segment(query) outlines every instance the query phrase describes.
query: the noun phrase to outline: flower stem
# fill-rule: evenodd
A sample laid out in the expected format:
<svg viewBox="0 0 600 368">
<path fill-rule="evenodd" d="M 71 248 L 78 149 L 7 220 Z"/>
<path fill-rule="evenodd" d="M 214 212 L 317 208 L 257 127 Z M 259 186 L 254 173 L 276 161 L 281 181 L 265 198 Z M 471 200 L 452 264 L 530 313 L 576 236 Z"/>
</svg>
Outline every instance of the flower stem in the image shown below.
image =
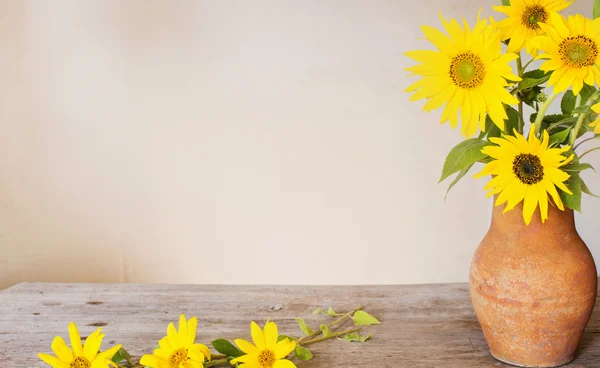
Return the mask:
<svg viewBox="0 0 600 368">
<path fill-rule="evenodd" d="M 205 368 L 217 366 L 223 364 L 228 363 L 228 360 L 226 359 L 222 359 L 218 360 L 212 360 L 203 364 Z"/>
<path fill-rule="evenodd" d="M 328 325 L 327 326 L 331 329 L 335 326 L 343 322 L 356 312 L 363 309 L 363 306 L 359 306 L 359 307 L 350 312 L 349 312 L 345 314 L 335 321 Z M 319 330 L 311 334 L 305 336 L 301 338 L 297 341 L 298 343 L 299 344 L 308 339 L 323 333 Z"/>
<path fill-rule="evenodd" d="M 580 114 L 575 126 L 572 132 L 571 131 L 570 142 L 569 146 L 573 147 L 574 145 L 580 130 L 584 120 L 586 116 L 586 114 Z"/>
<path fill-rule="evenodd" d="M 518 108 L 518 130 L 522 135 L 523 133 L 524 126 L 523 111 L 523 102 L 519 97 L 517 93 L 517 97 L 519 101 Z M 517 60 L 516 59 L 518 76 L 521 77 L 523 74 L 524 69 L 522 65 L 521 53 L 519 52 Z M 512 132 L 507 132 L 505 133 L 509 134 Z"/>
<path fill-rule="evenodd" d="M 335 333 L 330 336 L 326 337 L 324 336 L 303 342 L 302 345 L 304 346 L 310 344 L 317 343 L 323 341 L 340 336 L 355 332 L 361 330 L 361 326 L 353 329 L 341 332 L 339 332 Z"/>
<path fill-rule="evenodd" d="M 596 147 L 598 148 L 591 149 L 585 152 L 579 157 L 581 159 L 582 158 L 588 154 L 592 152 L 600 150 L 600 147 Z"/>
<path fill-rule="evenodd" d="M 591 141 L 595 139 L 598 139 L 598 136 L 594 136 L 583 140 L 576 145 L 571 149 L 576 150 L 581 146 L 581 145 L 587 142 Z"/>
<path fill-rule="evenodd" d="M 556 98 L 557 94 L 553 91 L 551 95 L 547 97 L 546 101 L 541 105 L 538 114 L 534 123 L 534 127 L 531 128 L 535 130 L 536 134 L 539 134 L 541 129 L 542 122 L 548 110 L 552 103 Z"/>
</svg>

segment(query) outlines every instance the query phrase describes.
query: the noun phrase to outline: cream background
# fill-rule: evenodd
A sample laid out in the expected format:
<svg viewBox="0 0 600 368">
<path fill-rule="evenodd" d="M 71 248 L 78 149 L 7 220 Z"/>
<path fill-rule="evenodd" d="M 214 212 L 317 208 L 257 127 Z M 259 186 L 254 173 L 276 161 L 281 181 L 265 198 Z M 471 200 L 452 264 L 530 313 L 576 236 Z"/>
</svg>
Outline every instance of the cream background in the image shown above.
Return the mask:
<svg viewBox="0 0 600 368">
<path fill-rule="evenodd" d="M 411 64 L 402 52 L 428 46 L 421 38 L 419 24 L 441 25 L 435 11 L 472 20 L 481 5 L 489 15 L 496 0 L 419 1 L 389 0 L 180 1 L 122 0 L 0 1 L 0 288 L 24 281 L 307 284 L 430 283 L 466 281 L 472 254 L 488 227 L 491 202 L 483 197 L 484 180 L 463 180 L 444 203 L 446 184 L 436 185 L 446 152 L 461 139 L 458 132 L 438 124 L 439 112 L 427 114 L 402 91 L 409 82 L 403 69 Z M 577 225 L 596 257 L 600 260 L 600 239 L 597 234 L 600 202 L 587 197 Z M 592 1 L 578 0 L 575 8 L 590 12 Z M 600 192 L 599 176 L 587 174 L 589 184 Z M 600 154 L 593 161 L 600 167 Z"/>
</svg>

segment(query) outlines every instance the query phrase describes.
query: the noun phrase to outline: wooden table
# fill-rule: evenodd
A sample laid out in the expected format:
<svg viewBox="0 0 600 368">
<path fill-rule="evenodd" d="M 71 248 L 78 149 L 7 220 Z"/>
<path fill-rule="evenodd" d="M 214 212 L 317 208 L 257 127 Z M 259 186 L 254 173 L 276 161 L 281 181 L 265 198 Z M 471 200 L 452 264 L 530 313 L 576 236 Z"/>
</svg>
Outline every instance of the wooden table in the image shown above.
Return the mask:
<svg viewBox="0 0 600 368">
<path fill-rule="evenodd" d="M 106 335 L 105 344 L 121 343 L 136 357 L 151 351 L 165 333 L 167 324 L 178 319 L 180 313 L 199 317 L 198 341 L 208 345 L 215 338 L 249 338 L 249 323 L 253 319 L 262 325 L 268 318 L 279 323 L 281 333 L 297 336 L 300 332 L 294 318 L 300 317 L 317 326 L 329 317 L 310 314 L 317 307 L 350 310 L 359 305 L 364 305 L 367 311 L 380 318 L 384 324 L 365 328 L 375 336 L 365 344 L 333 340 L 311 346 L 316 357 L 311 361 L 297 363 L 298 367 L 324 368 L 341 367 L 448 367 L 457 368 L 508 367 L 491 357 L 470 303 L 467 284 L 449 284 L 410 286 L 335 286 L 331 287 L 261 286 L 134 285 L 128 284 L 68 284 L 24 283 L 0 292 L 0 368 L 45 367 L 37 358 L 37 352 L 50 352 L 51 341 L 57 334 L 67 338 L 67 326 L 70 321 L 77 323 L 83 337 L 102 325 Z M 586 331 L 577 360 L 568 366 L 580 368 L 600 367 L 600 308 L 596 309 Z"/>
</svg>

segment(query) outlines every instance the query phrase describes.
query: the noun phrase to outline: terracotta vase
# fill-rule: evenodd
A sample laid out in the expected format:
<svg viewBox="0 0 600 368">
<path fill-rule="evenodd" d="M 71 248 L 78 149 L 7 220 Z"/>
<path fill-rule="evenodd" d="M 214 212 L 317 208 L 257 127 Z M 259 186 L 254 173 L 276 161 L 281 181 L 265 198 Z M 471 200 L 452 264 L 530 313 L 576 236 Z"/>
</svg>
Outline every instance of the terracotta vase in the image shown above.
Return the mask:
<svg viewBox="0 0 600 368">
<path fill-rule="evenodd" d="M 576 351 L 595 304 L 597 289 L 597 274 L 593 258 L 589 250 L 576 231 L 573 210 L 561 211 L 550 204 L 549 219 L 542 224 L 538 210 L 529 226 L 525 225 L 522 215 L 522 206 L 503 215 L 503 206 L 493 208 L 492 225 L 474 255 L 470 273 L 470 290 L 473 306 L 493 356 L 500 361 L 521 367 L 553 367 L 565 364 L 574 359 Z"/>
</svg>

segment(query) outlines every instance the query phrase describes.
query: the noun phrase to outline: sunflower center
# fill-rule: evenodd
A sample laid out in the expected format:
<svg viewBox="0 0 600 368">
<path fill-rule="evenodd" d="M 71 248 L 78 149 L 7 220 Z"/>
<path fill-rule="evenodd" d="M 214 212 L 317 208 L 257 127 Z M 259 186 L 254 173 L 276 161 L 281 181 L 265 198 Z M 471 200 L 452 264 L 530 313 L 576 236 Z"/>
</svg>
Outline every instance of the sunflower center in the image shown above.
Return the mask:
<svg viewBox="0 0 600 368">
<path fill-rule="evenodd" d="M 513 164 L 513 171 L 516 177 L 524 184 L 529 185 L 533 185 L 543 180 L 544 174 L 543 166 L 541 165 L 541 161 L 539 157 L 535 155 L 529 154 L 520 154 L 515 157 Z"/>
<path fill-rule="evenodd" d="M 261 351 L 258 357 L 258 362 L 261 368 L 272 368 L 276 360 L 275 353 L 272 351 L 267 349 L 262 351 Z"/>
<path fill-rule="evenodd" d="M 174 351 L 171 355 L 169 359 L 169 364 L 170 362 L 171 367 L 178 368 L 180 364 L 186 361 L 188 357 L 188 352 L 186 348 L 181 348 L 179 349 Z"/>
<path fill-rule="evenodd" d="M 569 37 L 563 40 L 559 46 L 559 52 L 561 56 L 561 60 L 571 67 L 580 68 L 594 65 L 598 56 L 598 47 L 596 43 L 593 39 L 583 36 L 577 36 L 575 37 Z"/>
<path fill-rule="evenodd" d="M 467 52 L 456 55 L 452 60 L 449 74 L 455 85 L 459 87 L 468 89 L 478 87 L 483 81 L 486 74 L 483 62 L 480 57 L 470 52 Z"/>
<path fill-rule="evenodd" d="M 540 30 L 539 22 L 545 23 L 548 19 L 549 15 L 545 8 L 539 5 L 534 5 L 532 6 L 527 6 L 524 11 L 522 15 L 522 24 L 526 27 L 532 30 Z"/>
<path fill-rule="evenodd" d="M 69 368 L 90 368 L 91 366 L 90 362 L 85 358 L 83 357 L 77 357 L 70 363 Z"/>
</svg>

